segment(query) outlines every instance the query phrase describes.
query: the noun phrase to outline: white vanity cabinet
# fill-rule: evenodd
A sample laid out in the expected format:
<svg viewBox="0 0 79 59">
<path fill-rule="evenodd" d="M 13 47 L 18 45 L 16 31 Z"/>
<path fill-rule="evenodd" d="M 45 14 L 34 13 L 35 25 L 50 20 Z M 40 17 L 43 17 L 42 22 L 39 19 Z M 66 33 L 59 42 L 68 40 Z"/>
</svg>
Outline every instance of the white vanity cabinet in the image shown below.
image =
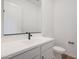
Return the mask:
<svg viewBox="0 0 79 59">
<path fill-rule="evenodd" d="M 45 43 L 42 43 L 33 47 L 30 47 L 29 49 L 25 51 L 26 50 L 22 51 L 24 50 L 17 52 L 16 53 L 18 54 L 14 54 L 12 55 L 6 57 L 8 58 L 5 57 L 1 59 L 53 59 L 53 52 L 52 47 L 54 46 L 54 42 L 56 41 L 52 40 L 49 40 L 47 41 L 42 41 Z M 25 44 L 24 46 L 26 47 Z"/>
<path fill-rule="evenodd" d="M 39 47 L 32 49 L 28 51 L 17 55 L 10 58 L 8 59 L 40 59 L 40 47 Z"/>
<path fill-rule="evenodd" d="M 41 51 L 41 59 L 53 59 L 53 52 L 52 47 L 54 46 L 54 42 L 53 41 L 48 43 L 47 43 L 43 45 L 42 44 Z"/>
<path fill-rule="evenodd" d="M 28 53 L 26 52 L 19 54 L 8 59 L 28 59 Z"/>
<path fill-rule="evenodd" d="M 53 59 L 53 53 L 52 55 L 53 51 L 52 53 L 52 48 L 49 48 L 49 49 L 43 52 L 42 51 L 42 55 L 41 58 L 44 59 Z"/>
<path fill-rule="evenodd" d="M 28 59 L 40 59 L 40 47 L 36 48 L 35 48 L 30 51 L 28 51 Z"/>
</svg>

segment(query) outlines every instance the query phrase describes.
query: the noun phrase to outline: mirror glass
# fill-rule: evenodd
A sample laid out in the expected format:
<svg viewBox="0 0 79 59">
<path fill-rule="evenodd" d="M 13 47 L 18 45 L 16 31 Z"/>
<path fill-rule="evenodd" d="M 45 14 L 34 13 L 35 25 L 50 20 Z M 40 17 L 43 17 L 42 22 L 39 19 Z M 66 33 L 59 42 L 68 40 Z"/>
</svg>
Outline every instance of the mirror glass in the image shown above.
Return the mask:
<svg viewBox="0 0 79 59">
<path fill-rule="evenodd" d="M 19 33 L 32 32 L 41 32 L 42 23 L 41 14 L 41 1 L 39 0 L 4 0 L 4 11 L 3 9 L 4 15 L 4 34 L 15 34 Z"/>
</svg>

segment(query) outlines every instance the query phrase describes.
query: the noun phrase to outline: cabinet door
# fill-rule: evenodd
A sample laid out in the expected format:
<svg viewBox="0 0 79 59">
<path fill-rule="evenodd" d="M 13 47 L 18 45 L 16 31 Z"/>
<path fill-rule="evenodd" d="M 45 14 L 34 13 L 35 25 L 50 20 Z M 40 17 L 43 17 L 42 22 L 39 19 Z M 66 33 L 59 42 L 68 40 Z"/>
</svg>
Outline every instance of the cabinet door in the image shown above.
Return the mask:
<svg viewBox="0 0 79 59">
<path fill-rule="evenodd" d="M 42 57 L 41 55 L 42 59 L 53 59 L 53 53 L 52 48 L 50 48 L 48 49 L 43 52 L 42 53 Z"/>
<path fill-rule="evenodd" d="M 38 55 L 32 58 L 33 59 L 40 59 L 40 55 Z"/>
<path fill-rule="evenodd" d="M 28 59 L 40 59 L 40 47 L 37 47 L 28 52 L 28 56 L 29 54 Z"/>
<path fill-rule="evenodd" d="M 26 52 L 21 54 L 20 54 L 10 58 L 11 59 L 28 59 L 28 53 Z"/>
<path fill-rule="evenodd" d="M 35 55 L 37 56 L 30 56 L 29 59 L 40 59 L 40 55 Z"/>
</svg>

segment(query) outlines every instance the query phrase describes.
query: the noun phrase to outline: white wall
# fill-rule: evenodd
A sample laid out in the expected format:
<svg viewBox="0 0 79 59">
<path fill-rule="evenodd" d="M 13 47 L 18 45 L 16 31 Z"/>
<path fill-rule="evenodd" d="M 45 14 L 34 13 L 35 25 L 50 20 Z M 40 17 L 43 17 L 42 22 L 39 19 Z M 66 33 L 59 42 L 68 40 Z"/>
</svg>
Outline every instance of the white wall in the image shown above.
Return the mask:
<svg viewBox="0 0 79 59">
<path fill-rule="evenodd" d="M 4 24 L 4 19 L 3 21 L 4 17 L 4 15 L 3 17 L 4 13 L 3 11 L 4 7 L 3 4 L 4 6 L 4 1 L 2 0 L 1 3 L 2 3 L 1 10 L 1 36 L 2 38 L 4 33 L 2 32 L 4 32 L 3 28 L 4 30 L 4 25 L 3 27 Z"/>
<path fill-rule="evenodd" d="M 22 6 L 22 31 L 25 32 L 41 32 L 41 22 L 42 24 L 41 15 L 41 8 L 36 6 L 33 4 L 29 2 L 27 2 L 23 5 L 25 6 Z"/>
<path fill-rule="evenodd" d="M 43 20 L 42 27 L 42 32 L 44 36 L 53 37 L 54 37 L 54 2 L 55 4 L 54 0 L 41 0 L 42 2 L 41 1 L 42 5 L 42 22 Z"/>
<path fill-rule="evenodd" d="M 55 34 L 56 41 L 56 45 L 63 47 L 66 49 L 66 54 L 67 54 L 73 57 L 76 57 L 76 50 L 77 52 L 76 48 L 76 42 L 77 44 L 76 39 L 77 41 L 76 34 L 77 36 L 76 27 L 76 23 L 77 19 L 76 15 L 77 17 L 76 13 L 77 15 L 76 11 L 77 7 L 76 9 L 76 0 L 42 0 L 42 14 L 43 26 L 42 31 L 44 36 L 53 37 L 54 37 Z M 73 45 L 68 44 L 68 41 L 72 41 L 75 42 L 75 44 Z"/>
<path fill-rule="evenodd" d="M 77 2 L 76 4 L 76 0 L 55 0 L 56 4 L 55 2 L 55 20 L 54 18 L 55 22 L 55 30 L 54 28 L 55 32 L 56 44 L 63 47 L 67 49 L 67 52 L 65 52 L 71 56 L 76 57 L 76 50 L 77 52 L 76 47 L 77 49 L 76 44 L 78 42 L 76 42 L 77 38 L 76 39 L 77 32 L 76 25 L 77 27 L 76 23 L 77 19 L 77 12 L 76 8 L 77 10 L 76 6 Z M 72 41 L 76 43 L 74 44 L 75 45 L 70 45 L 69 46 L 68 41 Z"/>
</svg>

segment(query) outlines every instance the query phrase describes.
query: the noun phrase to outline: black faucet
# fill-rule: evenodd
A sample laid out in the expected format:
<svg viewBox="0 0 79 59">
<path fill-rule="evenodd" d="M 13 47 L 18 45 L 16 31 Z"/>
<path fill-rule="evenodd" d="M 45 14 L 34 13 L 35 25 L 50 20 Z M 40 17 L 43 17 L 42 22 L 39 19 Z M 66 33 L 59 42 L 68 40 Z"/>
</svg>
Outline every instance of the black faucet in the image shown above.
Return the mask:
<svg viewBox="0 0 79 59">
<path fill-rule="evenodd" d="M 27 35 L 28 33 L 28 39 L 30 40 L 32 35 L 31 34 L 30 32 L 26 32 Z"/>
</svg>

